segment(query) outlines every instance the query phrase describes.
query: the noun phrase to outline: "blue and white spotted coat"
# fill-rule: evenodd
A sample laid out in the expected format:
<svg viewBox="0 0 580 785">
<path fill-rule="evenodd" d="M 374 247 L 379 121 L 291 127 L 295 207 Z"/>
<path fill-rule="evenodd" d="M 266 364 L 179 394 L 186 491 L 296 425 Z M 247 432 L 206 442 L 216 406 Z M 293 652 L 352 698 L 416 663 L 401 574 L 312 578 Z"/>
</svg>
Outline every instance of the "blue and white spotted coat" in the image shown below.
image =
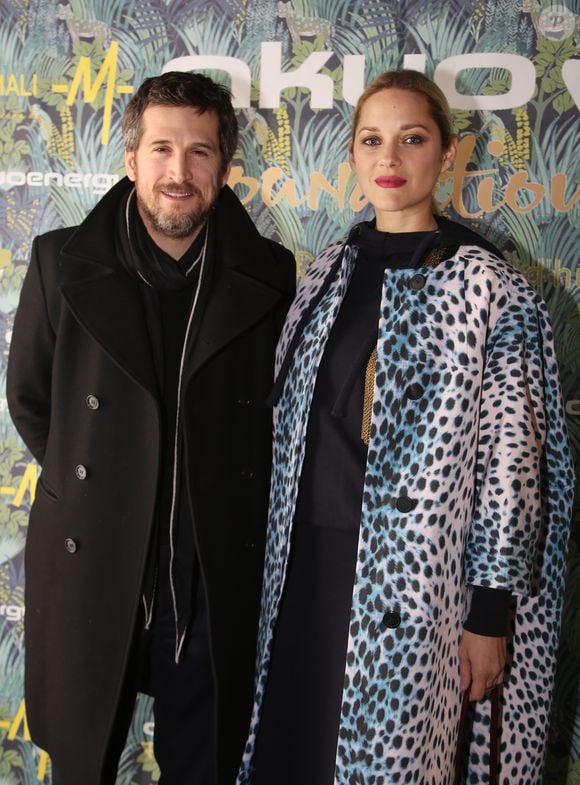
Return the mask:
<svg viewBox="0 0 580 785">
<path fill-rule="evenodd" d="M 373 406 L 335 769 L 335 785 L 451 785 L 460 702 L 458 644 L 469 606 L 471 585 L 509 589 L 518 598 L 513 628 L 513 654 L 504 688 L 500 764 L 502 785 L 540 785 L 558 638 L 573 483 L 552 335 L 545 305 L 521 274 L 504 261 L 476 246 L 461 246 L 455 256 L 433 268 L 386 270 L 382 295 Z M 347 288 L 358 248 L 335 244 L 318 256 L 302 281 L 278 346 L 277 373 L 283 366 L 285 378 L 275 410 L 274 456 L 253 718 L 237 784 L 251 785 L 253 752 L 281 594 L 284 588 L 310 406 L 318 367 L 325 343 Z M 488 783 L 484 764 L 489 746 L 488 701 L 478 703 L 466 783 Z"/>
</svg>

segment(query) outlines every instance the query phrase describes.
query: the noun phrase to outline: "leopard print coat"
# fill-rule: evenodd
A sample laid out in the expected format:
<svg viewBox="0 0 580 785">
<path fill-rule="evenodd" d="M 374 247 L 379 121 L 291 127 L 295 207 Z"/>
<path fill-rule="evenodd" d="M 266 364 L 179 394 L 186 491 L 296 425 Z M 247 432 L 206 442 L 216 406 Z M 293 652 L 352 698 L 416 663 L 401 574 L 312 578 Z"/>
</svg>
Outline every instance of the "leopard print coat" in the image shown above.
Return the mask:
<svg viewBox="0 0 580 785">
<path fill-rule="evenodd" d="M 454 256 L 433 268 L 386 270 L 383 286 L 372 416 L 336 758 L 335 785 L 451 785 L 460 708 L 458 646 L 472 585 L 509 589 L 516 598 L 508 669 L 504 686 L 500 761 L 502 785 L 540 785 L 542 773 L 558 638 L 573 481 L 551 330 L 545 304 L 516 269 L 479 246 L 461 246 Z M 324 346 L 346 290 L 357 252 L 356 245 L 334 244 L 312 263 L 302 282 L 279 342 L 277 366 L 279 397 L 275 410 L 274 457 L 253 716 L 237 785 L 251 785 L 253 753 L 279 605 L 284 586 L 311 399 Z M 465 783 L 488 783 L 485 765 L 489 748 L 488 700 L 477 703 Z"/>
</svg>

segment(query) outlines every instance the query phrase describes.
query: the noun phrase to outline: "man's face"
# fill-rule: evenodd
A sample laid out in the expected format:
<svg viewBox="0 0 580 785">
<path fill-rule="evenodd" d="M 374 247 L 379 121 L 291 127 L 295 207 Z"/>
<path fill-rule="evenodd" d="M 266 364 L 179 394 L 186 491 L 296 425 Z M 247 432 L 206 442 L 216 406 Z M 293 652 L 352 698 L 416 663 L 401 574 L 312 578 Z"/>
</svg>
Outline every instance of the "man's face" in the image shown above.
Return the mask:
<svg viewBox="0 0 580 785">
<path fill-rule="evenodd" d="M 229 174 L 230 166 L 223 167 L 219 143 L 219 130 L 217 114 L 209 110 L 200 115 L 195 108 L 149 105 L 143 113 L 143 133 L 136 151 L 124 153 L 127 175 L 135 184 L 138 209 L 149 233 L 158 245 L 169 252 L 177 245 L 187 247 L 203 226 Z"/>
</svg>

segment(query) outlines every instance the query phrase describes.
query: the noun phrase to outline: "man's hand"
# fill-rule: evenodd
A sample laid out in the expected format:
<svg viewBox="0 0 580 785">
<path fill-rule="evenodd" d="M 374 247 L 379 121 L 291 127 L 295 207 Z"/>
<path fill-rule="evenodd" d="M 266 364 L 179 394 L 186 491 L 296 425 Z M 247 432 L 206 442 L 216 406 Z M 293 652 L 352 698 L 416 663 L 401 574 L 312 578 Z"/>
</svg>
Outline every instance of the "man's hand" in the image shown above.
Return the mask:
<svg viewBox="0 0 580 785">
<path fill-rule="evenodd" d="M 504 670 L 506 659 L 506 638 L 483 636 L 464 630 L 462 636 L 459 648 L 460 678 L 460 687 L 462 692 L 468 689 L 471 683 L 469 699 L 473 701 L 482 699 L 489 690 L 497 686 L 503 682 Z"/>
</svg>

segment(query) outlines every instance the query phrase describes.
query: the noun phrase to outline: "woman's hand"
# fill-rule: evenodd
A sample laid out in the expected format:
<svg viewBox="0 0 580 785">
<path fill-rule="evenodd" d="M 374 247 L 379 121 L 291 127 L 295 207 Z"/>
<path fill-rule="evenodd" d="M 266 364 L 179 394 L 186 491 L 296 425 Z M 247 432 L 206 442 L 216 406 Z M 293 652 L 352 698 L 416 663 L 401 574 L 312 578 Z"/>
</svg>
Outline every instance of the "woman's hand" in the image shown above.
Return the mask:
<svg viewBox="0 0 580 785">
<path fill-rule="evenodd" d="M 481 700 L 489 690 L 497 686 L 503 682 L 504 670 L 506 659 L 506 637 L 481 636 L 464 629 L 459 648 L 460 678 L 460 687 L 462 692 L 471 686 L 469 700 Z"/>
</svg>

